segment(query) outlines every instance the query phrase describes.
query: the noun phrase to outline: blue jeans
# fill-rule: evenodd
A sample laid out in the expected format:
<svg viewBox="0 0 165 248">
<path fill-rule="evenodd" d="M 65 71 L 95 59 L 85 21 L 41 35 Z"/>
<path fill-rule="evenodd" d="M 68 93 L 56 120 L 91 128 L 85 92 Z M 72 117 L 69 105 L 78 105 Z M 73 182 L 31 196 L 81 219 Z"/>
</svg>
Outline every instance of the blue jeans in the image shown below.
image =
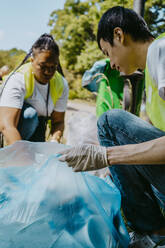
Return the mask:
<svg viewBox="0 0 165 248">
<path fill-rule="evenodd" d="M 160 207 L 165 207 L 165 165 L 115 165 L 109 168 L 113 177 L 114 182 L 120 191 L 122 196 L 122 207 L 127 220 L 128 220 L 128 225 L 134 230 L 140 233 L 150 233 L 154 231 L 165 227 L 165 220 L 160 210 Z M 98 133 L 100 144 L 106 147 L 139 143 L 165 136 L 165 132 L 162 131 L 156 128 L 145 121 L 128 112 L 122 110 L 114 109 L 103 114 L 98 121 Z"/>
<path fill-rule="evenodd" d="M 18 126 L 17 128 L 23 140 L 26 140 L 36 142 L 44 142 L 45 140 L 46 122 L 47 118 L 45 117 L 38 117 L 38 115 L 36 111 L 30 104 L 26 103 L 24 103 L 19 121 Z"/>
</svg>

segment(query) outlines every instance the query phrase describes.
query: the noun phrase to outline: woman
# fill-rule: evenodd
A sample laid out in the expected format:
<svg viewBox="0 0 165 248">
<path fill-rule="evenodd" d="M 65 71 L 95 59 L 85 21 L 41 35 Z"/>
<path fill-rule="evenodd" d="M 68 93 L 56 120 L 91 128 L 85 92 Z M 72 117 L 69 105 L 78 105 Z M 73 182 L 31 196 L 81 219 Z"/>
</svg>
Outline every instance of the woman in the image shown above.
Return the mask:
<svg viewBox="0 0 165 248">
<path fill-rule="evenodd" d="M 55 141 L 60 142 L 64 128 L 64 118 L 68 95 L 68 86 L 66 81 L 62 75 L 62 71 L 59 60 L 59 49 L 52 36 L 48 34 L 42 34 L 39 38 L 33 45 L 29 52 L 20 65 L 9 77 L 5 83 L 3 90 L 0 97 L 0 131 L 4 136 L 6 141 L 9 145 L 20 139 L 32 141 L 39 141 L 37 142 L 45 141 L 45 135 L 47 120 L 51 118 L 51 141 Z M 30 63 L 23 64 L 30 57 Z"/>
</svg>

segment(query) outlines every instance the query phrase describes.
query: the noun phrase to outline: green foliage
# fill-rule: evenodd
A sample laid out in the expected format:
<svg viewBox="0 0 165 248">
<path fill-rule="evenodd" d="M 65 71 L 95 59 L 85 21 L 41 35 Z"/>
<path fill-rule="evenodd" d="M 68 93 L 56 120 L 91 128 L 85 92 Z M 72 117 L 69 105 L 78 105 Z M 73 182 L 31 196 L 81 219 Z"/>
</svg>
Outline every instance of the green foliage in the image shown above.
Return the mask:
<svg viewBox="0 0 165 248">
<path fill-rule="evenodd" d="M 64 70 L 64 73 L 67 77 L 67 79 L 69 83 L 70 89 L 69 94 L 69 98 L 72 99 L 79 98 L 83 99 L 92 100 L 95 98 L 93 94 L 87 90 L 81 87 L 81 76 L 80 74 L 76 75 L 72 72 L 73 71 L 69 72 L 66 70 Z"/>
<path fill-rule="evenodd" d="M 155 37 L 164 32 L 165 32 L 165 0 L 147 0 L 145 6 L 146 6 L 145 11 L 145 15 L 144 17 L 151 31 Z"/>
<path fill-rule="evenodd" d="M 85 42 L 85 47 L 86 48 L 82 49 L 81 54 L 77 56 L 77 62 L 74 67 L 75 71 L 81 74 L 83 74 L 85 70 L 89 69 L 93 64 L 93 62 L 94 62 L 103 58 L 103 54 L 102 53 L 98 48 L 97 42 L 96 41 L 90 42 L 86 41 L 88 42 Z"/>
<path fill-rule="evenodd" d="M 102 15 L 105 11 L 111 7 L 118 5 L 125 6 L 123 7 L 133 8 L 133 0 L 82 0 L 84 1 L 76 0 L 66 0 L 63 10 L 57 10 L 52 12 L 50 17 L 49 24 L 51 28 L 51 32 L 57 42 L 59 43 L 61 52 L 61 61 L 64 68 L 73 73 L 73 77 L 71 81 L 69 81 L 70 76 L 66 72 L 66 77 L 69 82 L 71 90 L 70 96 L 73 97 L 83 95 L 84 97 L 84 91 L 81 95 L 81 78 L 85 70 L 89 69 L 95 61 L 96 61 L 105 57 L 103 55 L 97 46 L 96 37 L 98 23 Z M 165 0 L 147 0 L 145 6 L 145 18 L 153 34 L 157 36 L 160 33 L 165 31 Z"/>
<path fill-rule="evenodd" d="M 8 65 L 10 69 L 11 70 L 12 70 L 18 66 L 21 61 L 22 61 L 26 54 L 25 51 L 16 49 L 17 48 L 12 48 L 14 49 L 6 50 L 0 50 L 0 67 L 2 67 L 4 65 Z"/>
</svg>

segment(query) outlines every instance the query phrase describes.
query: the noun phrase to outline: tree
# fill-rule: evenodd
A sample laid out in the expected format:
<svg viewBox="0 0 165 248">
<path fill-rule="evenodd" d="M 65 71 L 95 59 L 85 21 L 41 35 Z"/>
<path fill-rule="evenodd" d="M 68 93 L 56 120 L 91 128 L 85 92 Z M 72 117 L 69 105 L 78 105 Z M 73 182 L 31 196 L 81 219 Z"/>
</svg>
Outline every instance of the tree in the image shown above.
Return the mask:
<svg viewBox="0 0 165 248">
<path fill-rule="evenodd" d="M 144 17 L 152 33 L 155 37 L 164 32 L 165 32 L 165 0 L 149 0 L 151 1 L 146 1 L 145 6 L 145 12 Z"/>
<path fill-rule="evenodd" d="M 18 66 L 18 65 L 23 59 L 26 54 L 26 52 L 22 50 L 19 50 L 15 48 L 8 50 L 0 50 L 0 67 L 2 67 L 4 65 L 8 65 L 10 69 L 11 70 L 12 70 Z"/>
</svg>

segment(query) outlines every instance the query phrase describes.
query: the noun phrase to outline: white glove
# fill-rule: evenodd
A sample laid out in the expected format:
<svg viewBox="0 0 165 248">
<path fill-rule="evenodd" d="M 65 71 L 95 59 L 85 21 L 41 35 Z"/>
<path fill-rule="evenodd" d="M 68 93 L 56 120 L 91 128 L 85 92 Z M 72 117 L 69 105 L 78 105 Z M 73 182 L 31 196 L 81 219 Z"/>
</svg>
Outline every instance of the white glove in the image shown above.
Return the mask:
<svg viewBox="0 0 165 248">
<path fill-rule="evenodd" d="M 68 166 L 71 167 L 72 167 L 75 172 L 82 171 L 87 171 L 100 169 L 105 167 L 109 166 L 107 159 L 106 148 L 101 146 L 89 144 L 85 144 L 81 145 L 78 145 L 78 146 L 67 149 L 59 153 L 63 156 L 58 157 L 60 158 L 58 159 L 63 162 L 67 162 Z"/>
</svg>

